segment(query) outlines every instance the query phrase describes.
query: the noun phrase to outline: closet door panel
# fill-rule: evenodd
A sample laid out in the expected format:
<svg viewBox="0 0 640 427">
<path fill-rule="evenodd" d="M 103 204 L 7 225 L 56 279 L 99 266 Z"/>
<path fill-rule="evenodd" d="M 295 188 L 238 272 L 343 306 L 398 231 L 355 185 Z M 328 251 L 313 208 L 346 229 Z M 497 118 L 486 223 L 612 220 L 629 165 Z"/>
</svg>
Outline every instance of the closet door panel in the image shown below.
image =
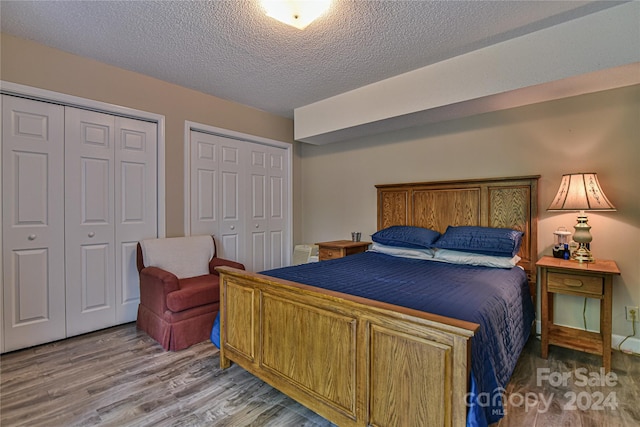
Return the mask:
<svg viewBox="0 0 640 427">
<path fill-rule="evenodd" d="M 220 144 L 219 137 L 201 132 L 191 131 L 190 136 L 190 197 L 190 235 L 217 234 L 219 213 L 219 158 Z"/>
<path fill-rule="evenodd" d="M 260 144 L 246 143 L 249 148 L 248 164 L 249 186 L 249 191 L 247 215 L 248 245 L 250 256 L 247 268 L 251 271 L 261 271 L 270 268 L 271 264 L 268 258 L 269 254 L 269 230 L 268 217 L 267 213 L 269 196 L 268 191 L 268 147 Z"/>
<path fill-rule="evenodd" d="M 57 105 L 2 95 L 2 188 L 3 288 L 3 352 L 35 345 L 65 337 L 64 264 L 64 209 L 63 198 L 64 108 Z"/>
<path fill-rule="evenodd" d="M 243 158 L 243 147 L 241 142 L 227 138 L 217 137 L 220 142 L 220 179 L 221 183 L 220 194 L 221 213 L 218 234 L 218 256 L 247 264 L 248 258 L 245 253 L 244 200 L 244 191 L 245 185 Z"/>
<path fill-rule="evenodd" d="M 109 307 L 109 302 L 110 298 L 109 291 L 109 280 L 113 277 L 109 270 L 110 246 L 109 244 L 80 245 L 81 257 L 81 299 L 81 308 L 83 312 L 98 310 L 102 310 Z"/>
<path fill-rule="evenodd" d="M 114 116 L 67 107 L 65 113 L 65 221 L 66 293 L 67 337 L 115 325 L 115 253 L 114 236 L 115 232 L 114 205 Z"/>
<path fill-rule="evenodd" d="M 120 117 L 115 117 L 115 215 L 116 219 L 115 232 L 115 283 L 116 323 L 124 323 L 136 320 L 139 301 L 139 276 L 136 264 L 136 251 L 137 241 L 158 236 L 157 224 L 157 124 Z"/>
<path fill-rule="evenodd" d="M 289 183 L 287 159 L 285 150 L 273 147 L 269 147 L 268 154 L 268 193 L 269 195 L 267 209 L 269 236 L 269 243 L 270 263 L 269 268 L 277 268 L 288 265 L 290 250 L 288 242 L 288 193 Z"/>
</svg>

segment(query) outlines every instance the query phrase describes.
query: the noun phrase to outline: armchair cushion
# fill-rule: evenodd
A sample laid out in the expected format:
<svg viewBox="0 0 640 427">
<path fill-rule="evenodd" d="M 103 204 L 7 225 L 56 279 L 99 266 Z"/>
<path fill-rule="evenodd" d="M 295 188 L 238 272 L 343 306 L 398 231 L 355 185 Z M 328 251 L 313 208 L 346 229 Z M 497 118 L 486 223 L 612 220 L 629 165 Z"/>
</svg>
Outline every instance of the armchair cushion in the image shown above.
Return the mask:
<svg viewBox="0 0 640 427">
<path fill-rule="evenodd" d="M 180 279 L 204 275 L 210 273 L 208 265 L 210 260 L 215 256 L 215 249 L 212 236 L 189 236 L 185 237 L 154 239 L 149 239 L 141 241 L 141 246 L 144 263 L 147 267 L 156 267 L 171 272 Z"/>
<path fill-rule="evenodd" d="M 209 274 L 205 275 L 179 280 L 180 289 L 167 294 L 166 300 L 167 308 L 173 312 L 178 312 L 203 305 L 215 303 L 219 302 L 219 277 Z"/>
</svg>

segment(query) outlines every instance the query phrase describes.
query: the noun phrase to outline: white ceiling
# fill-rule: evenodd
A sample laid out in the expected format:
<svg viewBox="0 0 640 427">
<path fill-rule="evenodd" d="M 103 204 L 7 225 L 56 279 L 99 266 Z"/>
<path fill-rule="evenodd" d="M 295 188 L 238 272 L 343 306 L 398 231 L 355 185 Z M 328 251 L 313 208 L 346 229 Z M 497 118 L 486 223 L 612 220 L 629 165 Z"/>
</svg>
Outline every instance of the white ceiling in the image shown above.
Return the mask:
<svg viewBox="0 0 640 427">
<path fill-rule="evenodd" d="M 2 1 L 0 5 L 0 29 L 6 33 L 243 104 L 286 117 L 292 117 L 294 109 L 347 91 L 509 39 L 593 13 L 620 3 L 611 1 L 393 1 L 335 0 L 331 10 L 303 31 L 287 26 L 264 15 L 257 0 L 197 1 Z"/>
</svg>

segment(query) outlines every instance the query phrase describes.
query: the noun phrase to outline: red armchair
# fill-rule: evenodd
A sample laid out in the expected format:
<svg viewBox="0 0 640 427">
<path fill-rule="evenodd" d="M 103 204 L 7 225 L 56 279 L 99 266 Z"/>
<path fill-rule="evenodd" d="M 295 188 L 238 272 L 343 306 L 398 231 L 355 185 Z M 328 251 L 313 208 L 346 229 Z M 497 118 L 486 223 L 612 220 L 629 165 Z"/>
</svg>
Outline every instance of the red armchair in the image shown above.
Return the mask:
<svg viewBox="0 0 640 427">
<path fill-rule="evenodd" d="M 208 339 L 216 316 L 219 310 L 219 277 L 214 267 L 223 265 L 243 269 L 243 264 L 216 257 L 215 239 L 211 236 L 195 236 L 193 237 L 146 240 L 137 244 L 137 266 L 140 277 L 140 301 L 137 318 L 137 327 L 145 332 L 158 342 L 166 350 L 177 351 Z M 193 277 L 178 277 L 195 271 L 197 275 Z M 173 269 L 177 275 L 163 268 L 178 267 Z M 205 263 L 208 258 L 208 269 L 206 264 L 199 266 L 198 263 Z M 181 265 L 182 261 L 188 265 L 186 269 Z M 210 238 L 212 246 L 208 242 L 204 237 Z"/>
</svg>

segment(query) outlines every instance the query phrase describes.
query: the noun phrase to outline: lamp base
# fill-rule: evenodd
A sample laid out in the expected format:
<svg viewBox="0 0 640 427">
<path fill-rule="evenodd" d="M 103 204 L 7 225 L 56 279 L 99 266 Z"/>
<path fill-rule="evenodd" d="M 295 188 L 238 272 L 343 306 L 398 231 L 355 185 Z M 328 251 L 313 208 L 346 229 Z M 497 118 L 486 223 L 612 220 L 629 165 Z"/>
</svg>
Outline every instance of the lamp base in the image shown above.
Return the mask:
<svg viewBox="0 0 640 427">
<path fill-rule="evenodd" d="M 590 233 L 591 228 L 587 221 L 588 221 L 587 217 L 582 210 L 578 216 L 576 225 L 574 227 L 575 232 L 573 238 L 574 241 L 580 245 L 571 257 L 571 259 L 581 262 L 593 262 L 594 260 L 587 245 L 592 241 L 592 237 Z"/>
<path fill-rule="evenodd" d="M 594 262 L 595 260 L 588 248 L 587 249 L 585 244 L 581 243 L 580 243 L 579 247 L 572 255 L 571 259 L 572 259 L 579 262 Z"/>
</svg>

